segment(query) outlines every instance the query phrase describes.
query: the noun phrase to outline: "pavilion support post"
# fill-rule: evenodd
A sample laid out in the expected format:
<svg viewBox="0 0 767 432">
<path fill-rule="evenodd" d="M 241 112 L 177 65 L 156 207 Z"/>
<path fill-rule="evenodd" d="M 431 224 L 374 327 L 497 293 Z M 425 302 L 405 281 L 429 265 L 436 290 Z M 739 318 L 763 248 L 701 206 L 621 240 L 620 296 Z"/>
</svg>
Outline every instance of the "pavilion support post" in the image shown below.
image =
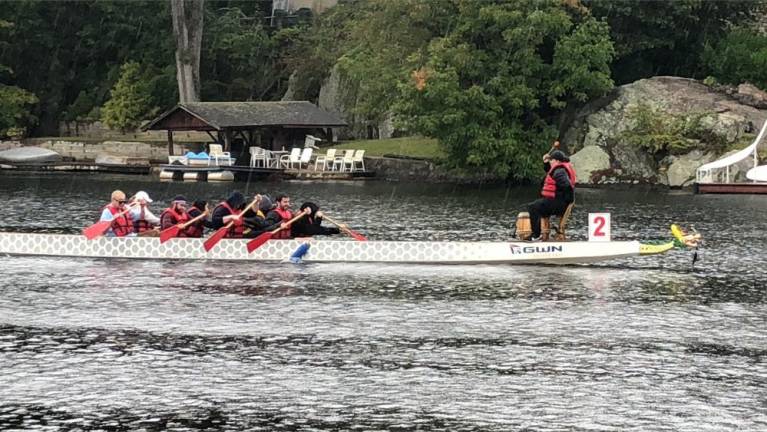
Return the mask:
<svg viewBox="0 0 767 432">
<path fill-rule="evenodd" d="M 168 144 L 168 155 L 173 157 L 174 153 L 174 152 L 173 131 L 171 130 L 167 130 Z"/>
<path fill-rule="evenodd" d="M 231 151 L 231 147 L 232 135 L 231 131 L 227 129 L 227 130 L 224 131 L 224 151 Z"/>
</svg>

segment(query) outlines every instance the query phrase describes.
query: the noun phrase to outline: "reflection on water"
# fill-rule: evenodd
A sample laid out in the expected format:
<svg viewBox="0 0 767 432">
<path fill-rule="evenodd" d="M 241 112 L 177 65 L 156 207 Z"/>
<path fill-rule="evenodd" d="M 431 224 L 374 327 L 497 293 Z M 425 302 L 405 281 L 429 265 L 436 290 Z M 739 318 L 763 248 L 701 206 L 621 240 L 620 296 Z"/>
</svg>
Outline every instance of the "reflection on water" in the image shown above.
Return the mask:
<svg viewBox="0 0 767 432">
<path fill-rule="evenodd" d="M 587 266 L 421 266 L 361 264 L 269 264 L 1 257 L 3 281 L 0 293 L 0 429 L 45 430 L 622 430 L 764 430 L 767 426 L 766 398 L 767 310 L 763 223 L 767 200 L 763 197 L 693 196 L 642 191 L 614 192 L 583 190 L 570 225 L 575 236 L 584 238 L 587 211 L 612 211 L 614 237 L 631 239 L 666 239 L 668 223 L 694 224 L 707 238 L 700 260 L 691 271 L 691 252 L 676 251 L 662 256 L 628 259 Z M 290 193 L 295 203 L 310 199 L 373 239 L 501 240 L 508 237 L 515 212 L 536 194 L 532 189 L 492 189 L 376 183 L 357 184 L 257 183 L 236 185 L 240 190 Z M 178 193 L 213 201 L 224 198 L 233 185 L 156 183 L 144 178 L 73 176 L 18 177 L 0 176 L 2 228 L 75 232 L 92 221 L 111 189 L 147 190 L 161 210 L 164 201 Z"/>
</svg>

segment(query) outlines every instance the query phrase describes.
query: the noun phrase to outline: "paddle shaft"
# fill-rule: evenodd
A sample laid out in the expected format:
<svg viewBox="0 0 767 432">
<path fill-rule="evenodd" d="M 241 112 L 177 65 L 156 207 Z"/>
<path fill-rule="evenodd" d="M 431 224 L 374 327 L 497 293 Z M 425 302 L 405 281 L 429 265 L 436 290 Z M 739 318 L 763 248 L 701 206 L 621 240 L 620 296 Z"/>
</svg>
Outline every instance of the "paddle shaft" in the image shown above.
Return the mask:
<svg viewBox="0 0 767 432">
<path fill-rule="evenodd" d="M 232 220 L 226 224 L 226 225 L 219 229 L 204 242 L 203 245 L 206 251 L 208 251 L 214 247 L 220 240 L 224 238 L 229 229 L 234 225 L 235 221 L 236 220 Z M 239 219 L 257 203 L 261 201 L 260 195 L 250 203 L 242 212 L 237 215 L 235 219 Z"/>
<path fill-rule="evenodd" d="M 323 213 L 323 218 L 327 220 L 338 227 L 343 231 L 354 238 L 360 241 L 365 238 L 361 234 L 357 233 L 344 225 L 334 220 L 330 217 L 324 214 Z"/>
<path fill-rule="evenodd" d="M 208 214 L 207 210 L 202 213 L 196 217 L 182 224 L 181 223 L 178 229 L 183 230 L 187 228 L 194 223 L 206 217 Z"/>
<path fill-rule="evenodd" d="M 89 240 L 95 238 L 101 235 L 110 228 L 112 224 L 116 219 L 124 216 L 130 212 L 137 203 L 133 203 L 124 210 L 114 215 L 111 220 L 99 221 L 84 229 L 83 228 L 83 232 Z"/>
<path fill-rule="evenodd" d="M 275 234 L 285 228 L 289 228 L 292 223 L 305 216 L 307 214 L 303 211 L 291 219 L 287 222 L 285 222 L 285 227 L 281 226 L 277 228 L 274 230 L 270 231 L 271 234 Z"/>
<path fill-rule="evenodd" d="M 255 238 L 249 241 L 246 245 L 248 252 L 250 253 L 264 244 L 272 238 L 272 236 L 281 230 L 290 227 L 291 224 L 300 218 L 306 215 L 308 213 L 302 212 L 297 215 L 274 230 L 265 232 L 261 234 Z"/>
</svg>

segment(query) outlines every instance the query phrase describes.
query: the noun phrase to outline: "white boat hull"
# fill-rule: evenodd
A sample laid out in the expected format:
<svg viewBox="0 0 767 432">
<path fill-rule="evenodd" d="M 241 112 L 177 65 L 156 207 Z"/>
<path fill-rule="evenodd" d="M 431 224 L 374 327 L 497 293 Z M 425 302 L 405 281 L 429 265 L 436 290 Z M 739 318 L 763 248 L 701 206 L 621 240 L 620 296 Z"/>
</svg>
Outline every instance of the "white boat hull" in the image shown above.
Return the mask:
<svg viewBox="0 0 767 432">
<path fill-rule="evenodd" d="M 363 242 L 340 240 L 313 240 L 308 251 L 303 257 L 304 262 L 368 262 L 434 264 L 531 264 L 563 264 L 582 263 L 664 252 L 672 245 L 643 245 L 636 241 L 592 242 L 552 242 L 540 243 L 518 242 L 440 242 L 418 241 L 371 241 Z M 299 240 L 271 240 L 250 254 L 245 247 L 248 240 L 236 239 L 224 239 L 207 253 L 203 247 L 203 239 L 174 239 L 161 244 L 158 238 L 145 237 L 121 238 L 99 238 L 89 241 L 82 235 L 0 233 L 0 254 L 75 257 L 142 259 L 187 260 L 276 261 L 286 260 L 305 241 Z"/>
</svg>

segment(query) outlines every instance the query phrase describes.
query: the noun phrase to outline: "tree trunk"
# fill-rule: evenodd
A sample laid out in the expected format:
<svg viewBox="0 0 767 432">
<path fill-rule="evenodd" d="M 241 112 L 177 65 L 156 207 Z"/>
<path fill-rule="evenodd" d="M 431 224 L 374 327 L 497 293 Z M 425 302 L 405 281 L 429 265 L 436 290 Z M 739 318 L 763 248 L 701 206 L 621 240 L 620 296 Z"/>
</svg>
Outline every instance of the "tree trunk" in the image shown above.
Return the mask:
<svg viewBox="0 0 767 432">
<path fill-rule="evenodd" d="M 201 45 L 203 30 L 203 10 L 204 0 L 170 0 L 173 29 L 176 42 L 176 54 L 177 80 L 179 88 L 179 98 L 181 103 L 194 102 L 200 101 L 200 80 L 199 76 Z"/>
</svg>

